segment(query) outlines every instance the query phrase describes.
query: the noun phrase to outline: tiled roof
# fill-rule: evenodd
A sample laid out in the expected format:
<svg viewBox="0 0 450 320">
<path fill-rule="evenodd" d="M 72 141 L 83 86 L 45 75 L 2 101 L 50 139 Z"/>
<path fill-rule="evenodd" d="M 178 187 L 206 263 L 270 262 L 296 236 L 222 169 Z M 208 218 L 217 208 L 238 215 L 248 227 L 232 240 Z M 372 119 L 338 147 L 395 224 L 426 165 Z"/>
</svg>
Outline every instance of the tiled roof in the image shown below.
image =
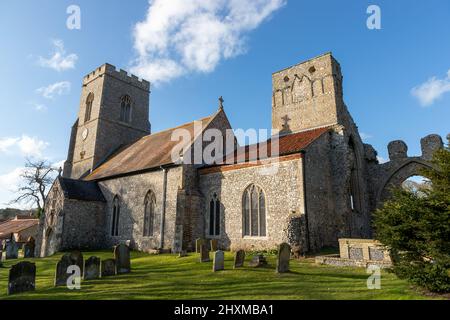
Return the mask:
<svg viewBox="0 0 450 320">
<path fill-rule="evenodd" d="M 0 238 L 4 238 L 9 235 L 15 233 L 17 233 L 39 224 L 39 219 L 21 219 L 17 220 L 10 220 L 0 223 Z"/>
<path fill-rule="evenodd" d="M 264 142 L 239 148 L 235 152 L 230 154 L 225 157 L 225 164 L 233 164 L 266 159 L 271 157 L 282 156 L 302 151 L 323 134 L 329 131 L 331 127 L 326 127 L 322 128 L 319 128 L 286 135 L 282 135 L 277 138 L 270 139 Z M 278 152 L 276 149 L 275 144 L 278 143 Z"/>
<path fill-rule="evenodd" d="M 76 180 L 60 177 L 58 177 L 62 190 L 64 193 L 65 198 L 70 199 L 86 201 L 97 201 L 104 202 L 106 201 L 97 183 L 88 181 Z"/>
<path fill-rule="evenodd" d="M 179 141 L 172 141 L 172 133 L 178 129 L 187 129 L 192 139 L 186 147 L 192 144 L 194 140 L 194 121 L 181 126 L 146 136 L 142 138 L 134 143 L 123 148 L 117 152 L 108 160 L 97 168 L 89 175 L 84 180 L 96 180 L 133 173 L 155 168 L 173 163 L 171 155 L 173 148 L 179 144 Z M 215 116 L 210 116 L 197 121 L 202 123 L 202 131 Z"/>
</svg>

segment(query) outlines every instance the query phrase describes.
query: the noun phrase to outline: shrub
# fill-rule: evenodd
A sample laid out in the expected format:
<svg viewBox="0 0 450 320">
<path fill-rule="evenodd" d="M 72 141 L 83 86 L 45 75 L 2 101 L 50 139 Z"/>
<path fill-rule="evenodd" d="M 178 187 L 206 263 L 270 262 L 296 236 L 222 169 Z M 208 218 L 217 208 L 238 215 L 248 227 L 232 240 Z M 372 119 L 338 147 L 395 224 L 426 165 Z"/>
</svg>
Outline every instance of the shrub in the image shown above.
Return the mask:
<svg viewBox="0 0 450 320">
<path fill-rule="evenodd" d="M 436 152 L 433 158 L 433 169 L 424 170 L 421 174 L 429 178 L 432 184 L 430 188 L 414 192 L 401 189 L 395 189 L 391 199 L 385 203 L 381 209 L 377 210 L 374 216 L 374 228 L 377 239 L 390 248 L 393 262 L 393 270 L 400 278 L 404 278 L 431 291 L 438 292 L 450 292 L 450 150 L 448 146 Z"/>
</svg>

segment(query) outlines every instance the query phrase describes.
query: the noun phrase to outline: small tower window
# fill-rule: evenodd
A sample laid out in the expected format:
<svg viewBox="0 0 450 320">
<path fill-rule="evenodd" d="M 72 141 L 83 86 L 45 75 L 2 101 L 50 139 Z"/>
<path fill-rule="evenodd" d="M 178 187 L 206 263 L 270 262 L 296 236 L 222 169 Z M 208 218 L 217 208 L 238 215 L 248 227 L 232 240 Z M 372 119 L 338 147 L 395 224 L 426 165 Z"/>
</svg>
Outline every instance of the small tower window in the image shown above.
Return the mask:
<svg viewBox="0 0 450 320">
<path fill-rule="evenodd" d="M 94 94 L 90 92 L 86 100 L 85 120 L 85 123 L 91 120 L 92 106 L 94 98 Z"/>
<path fill-rule="evenodd" d="M 131 121 L 131 104 L 132 104 L 130 96 L 126 95 L 121 98 L 121 106 L 120 121 L 128 123 L 132 122 Z"/>
</svg>

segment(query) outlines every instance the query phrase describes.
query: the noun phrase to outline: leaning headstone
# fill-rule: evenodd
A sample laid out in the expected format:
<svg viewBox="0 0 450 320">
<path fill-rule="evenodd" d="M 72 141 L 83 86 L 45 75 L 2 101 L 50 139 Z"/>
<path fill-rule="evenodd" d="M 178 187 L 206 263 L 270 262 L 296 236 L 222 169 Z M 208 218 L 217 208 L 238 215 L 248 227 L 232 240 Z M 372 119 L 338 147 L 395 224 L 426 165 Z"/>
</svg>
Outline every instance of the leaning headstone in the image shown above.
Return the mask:
<svg viewBox="0 0 450 320">
<path fill-rule="evenodd" d="M 35 252 L 34 254 L 35 248 L 35 241 L 33 237 L 30 237 L 27 242 L 23 245 L 24 258 L 34 258 L 35 256 Z"/>
<path fill-rule="evenodd" d="M 79 251 L 74 251 L 70 253 L 70 257 L 72 261 L 72 265 L 76 265 L 80 268 L 81 274 L 83 274 L 84 262 L 82 253 Z"/>
<path fill-rule="evenodd" d="M 224 252 L 219 250 L 214 253 L 213 270 L 214 272 L 224 270 Z"/>
<path fill-rule="evenodd" d="M 277 273 L 284 273 L 289 272 L 289 265 L 290 259 L 291 249 L 290 245 L 286 243 L 282 243 L 279 247 L 278 249 L 277 262 Z"/>
<path fill-rule="evenodd" d="M 8 295 L 30 291 L 34 291 L 35 289 L 36 267 L 34 263 L 26 262 L 21 262 L 12 266 L 9 272 L 8 291 Z"/>
<path fill-rule="evenodd" d="M 250 267 L 262 267 L 267 265 L 267 262 L 265 258 L 262 254 L 257 254 L 259 255 L 255 255 L 249 264 Z"/>
<path fill-rule="evenodd" d="M 234 262 L 234 269 L 239 268 L 244 266 L 245 256 L 245 251 L 243 250 L 239 250 L 235 253 Z"/>
<path fill-rule="evenodd" d="M 211 240 L 210 241 L 210 247 L 211 251 L 215 251 L 214 252 L 218 250 L 218 241 L 217 239 L 213 239 Z"/>
<path fill-rule="evenodd" d="M 91 257 L 85 261 L 84 270 L 84 280 L 89 280 L 98 279 L 100 276 L 100 258 L 94 256 L 92 257 Z"/>
<path fill-rule="evenodd" d="M 117 274 L 121 274 L 130 273 L 131 269 L 130 264 L 130 251 L 129 247 L 124 244 L 120 244 L 120 245 L 114 247 L 114 255 L 116 263 L 117 273 Z"/>
<path fill-rule="evenodd" d="M 210 262 L 210 258 L 208 245 L 204 243 L 203 243 L 201 247 L 200 248 L 200 262 Z"/>
<path fill-rule="evenodd" d="M 54 283 L 55 286 L 66 286 L 68 278 L 69 278 L 70 274 L 67 273 L 68 268 L 72 265 L 74 265 L 74 264 L 70 256 L 70 254 L 66 254 L 61 257 L 61 259 L 57 262 L 56 269 Z"/>
<path fill-rule="evenodd" d="M 204 243 L 205 245 L 205 239 L 202 239 L 200 238 L 196 240 L 196 253 L 200 253 L 201 249 L 201 247 Z"/>
<path fill-rule="evenodd" d="M 108 276 L 112 276 L 116 275 L 116 261 L 113 259 L 109 259 L 105 260 L 102 260 L 101 263 L 101 276 L 104 277 Z"/>
<path fill-rule="evenodd" d="M 14 239 L 9 239 L 11 240 L 7 240 L 5 247 L 6 255 L 6 260 L 13 259 L 17 259 L 18 257 L 18 252 L 19 248 L 17 244 Z"/>
</svg>

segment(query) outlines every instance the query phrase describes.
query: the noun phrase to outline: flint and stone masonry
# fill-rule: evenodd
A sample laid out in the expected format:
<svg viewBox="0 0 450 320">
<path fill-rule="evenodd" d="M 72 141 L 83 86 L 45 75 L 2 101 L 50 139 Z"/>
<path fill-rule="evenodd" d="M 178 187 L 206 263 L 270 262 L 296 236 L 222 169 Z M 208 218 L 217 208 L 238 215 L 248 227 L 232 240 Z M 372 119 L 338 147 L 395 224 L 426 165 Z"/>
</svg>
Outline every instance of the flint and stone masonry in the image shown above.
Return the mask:
<svg viewBox="0 0 450 320">
<path fill-rule="evenodd" d="M 220 98 L 218 111 L 200 120 L 152 134 L 149 116 L 150 83 L 109 64 L 102 65 L 83 79 L 79 112 L 71 131 L 68 155 L 62 176 L 56 179 L 46 200 L 46 213 L 42 214 L 35 255 L 47 256 L 62 250 L 106 249 L 127 242 L 131 249 L 147 252 L 195 251 L 195 239 L 213 240 L 222 250 L 272 250 L 284 242 L 296 248 L 297 254 L 316 251 L 325 246 L 337 246 L 340 238 L 371 238 L 371 213 L 389 197 L 389 187 L 400 185 L 405 179 L 420 172 L 420 168 L 431 167 L 431 155 L 443 145 L 441 136 L 431 134 L 421 140 L 422 156 L 408 157 L 408 146 L 402 141 L 392 141 L 388 147 L 390 162 L 379 164 L 375 148 L 362 142 L 358 129 L 344 101 L 344 82 L 340 65 L 330 52 L 272 74 L 272 128 L 280 130 L 280 135 L 260 144 L 246 147 L 235 146 L 237 151 L 243 150 L 247 157 L 244 163 L 231 154 L 234 163 L 222 162 L 219 156 L 212 165 L 201 161 L 195 164 L 185 163 L 185 159 L 194 158 L 195 146 L 208 147 L 209 143 L 204 134 L 212 128 L 234 143 L 236 138 L 225 134 L 231 127 L 226 114 L 226 101 Z M 181 142 L 173 137 L 178 128 L 189 132 L 189 140 Z M 273 148 L 278 140 L 280 153 L 275 154 L 263 152 Z M 174 159 L 173 152 L 177 146 L 181 146 Z M 250 150 L 257 150 L 256 157 L 252 156 Z M 360 252 L 354 247 L 352 254 Z"/>
</svg>

